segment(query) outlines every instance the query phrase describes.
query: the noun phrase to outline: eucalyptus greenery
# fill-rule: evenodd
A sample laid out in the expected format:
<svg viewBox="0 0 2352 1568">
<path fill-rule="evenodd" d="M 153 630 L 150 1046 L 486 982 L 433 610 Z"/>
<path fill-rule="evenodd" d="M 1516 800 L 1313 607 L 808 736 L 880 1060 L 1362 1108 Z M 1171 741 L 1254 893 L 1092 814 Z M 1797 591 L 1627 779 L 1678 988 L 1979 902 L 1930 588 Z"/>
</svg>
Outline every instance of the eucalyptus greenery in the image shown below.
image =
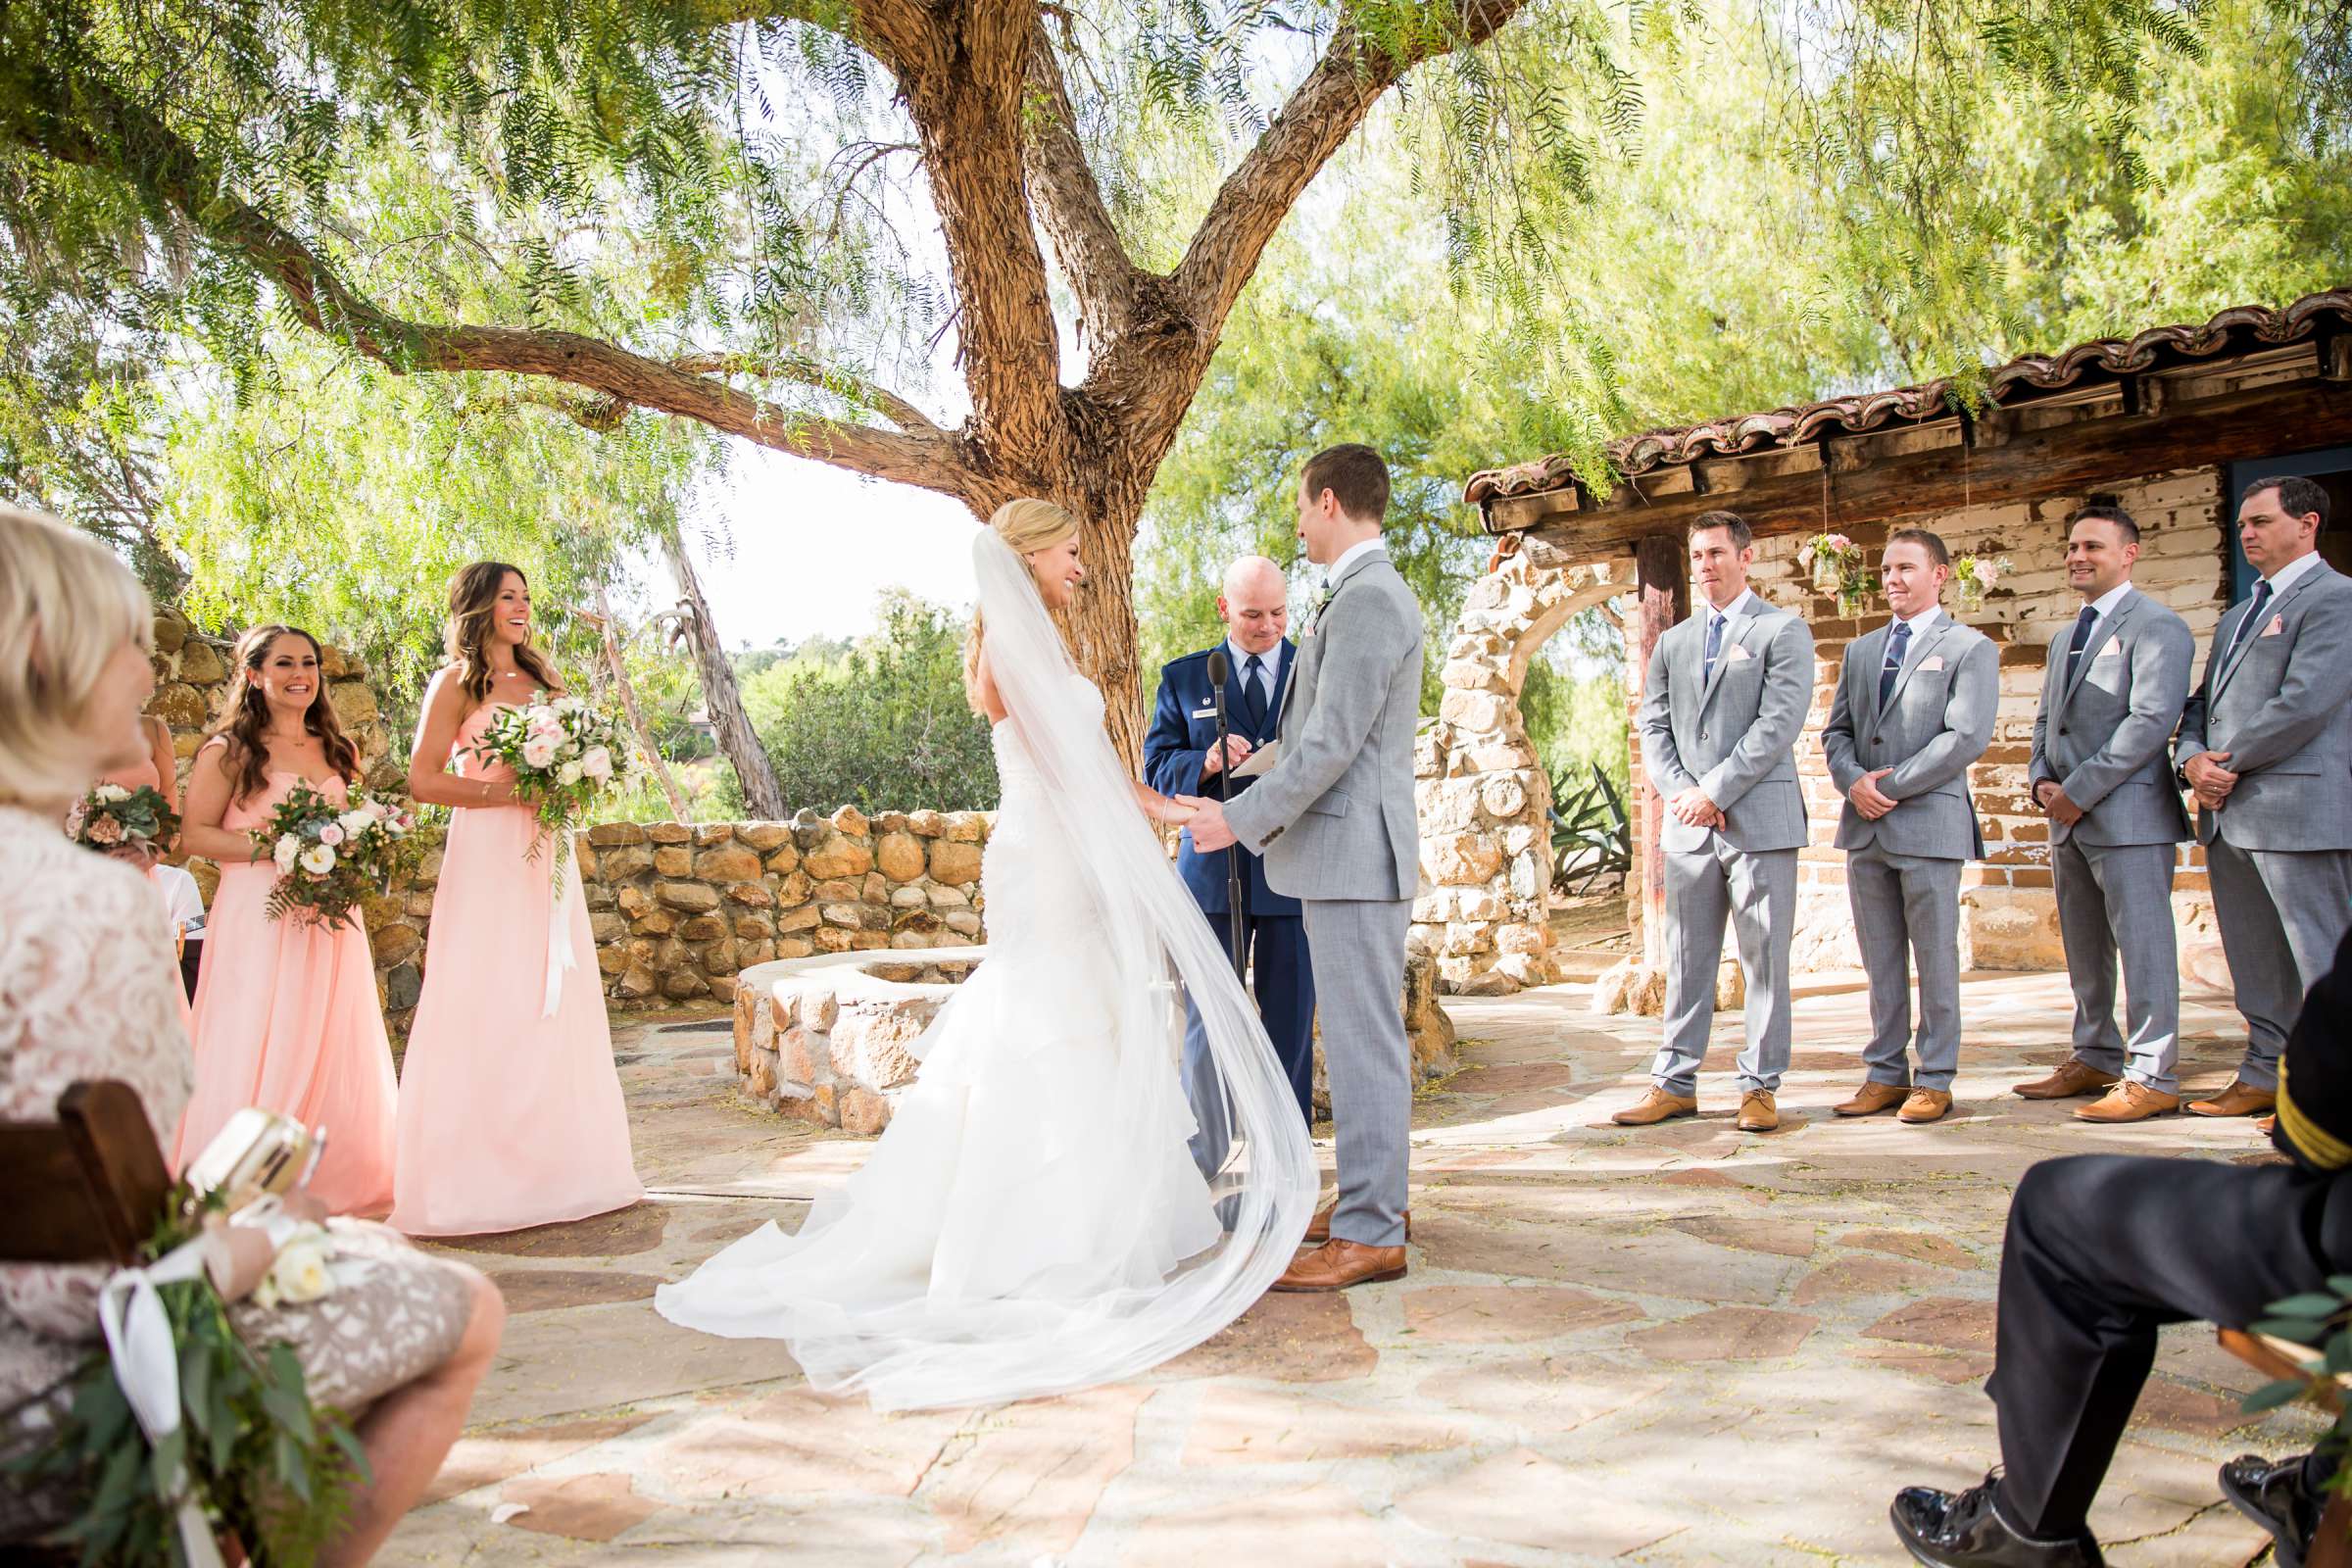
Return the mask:
<svg viewBox="0 0 2352 1568">
<path fill-rule="evenodd" d="M 73 1383 L 71 1403 L 50 1445 L 11 1464 L 28 1478 L 66 1485 L 84 1498 L 75 1518 L 57 1538 L 90 1568 L 171 1568 L 181 1561 L 175 1520 L 179 1497 L 171 1481 L 178 1475 L 217 1531 L 236 1538 L 258 1568 L 306 1568 L 332 1539 L 347 1513 L 349 1493 L 369 1476 L 364 1452 L 339 1412 L 312 1405 L 300 1365 L 287 1345 L 252 1348 L 239 1338 L 210 1282 L 202 1278 L 157 1287 L 178 1353 L 182 1424 L 159 1444 L 150 1445 L 125 1399 L 103 1348 L 93 1353 Z M 153 1262 L 197 1234 L 206 1208 L 182 1183 L 171 1196 L 164 1220 L 142 1254 Z"/>
</svg>

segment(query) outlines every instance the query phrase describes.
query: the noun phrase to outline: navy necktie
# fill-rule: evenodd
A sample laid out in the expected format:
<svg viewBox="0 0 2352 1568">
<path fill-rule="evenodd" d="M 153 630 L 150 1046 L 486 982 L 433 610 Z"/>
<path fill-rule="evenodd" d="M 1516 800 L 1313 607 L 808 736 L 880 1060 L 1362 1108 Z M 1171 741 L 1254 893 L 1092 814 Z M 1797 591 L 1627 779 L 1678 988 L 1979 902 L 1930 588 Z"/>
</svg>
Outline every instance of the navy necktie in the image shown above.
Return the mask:
<svg viewBox="0 0 2352 1568">
<path fill-rule="evenodd" d="M 1720 651 L 1720 642 L 1726 623 L 1726 616 L 1720 612 L 1711 612 L 1709 624 L 1704 646 L 1702 665 L 1702 684 L 1711 678 L 1712 669 Z"/>
<path fill-rule="evenodd" d="M 1887 644 L 1879 683 L 1878 697 L 1879 707 L 1883 710 L 1891 694 L 1905 658 L 1910 632 L 1907 622 L 1898 621 L 1893 624 Z"/>
<path fill-rule="evenodd" d="M 1262 728 L 1267 711 L 1265 699 L 1260 684 L 1260 676 L 1264 667 L 1261 656 L 1251 655 L 1245 662 L 1243 677 L 1244 710 L 1253 733 Z"/>
<path fill-rule="evenodd" d="M 2076 680 L 2081 660 L 2090 639 L 2098 617 L 2098 612 L 2091 606 L 2086 604 L 2080 612 L 2068 650 L 2066 674 L 2069 687 Z"/>
<path fill-rule="evenodd" d="M 2226 671 L 2245 639 L 2259 625 L 2271 596 L 2272 588 L 2269 579 L 2265 578 L 2259 582 L 2252 599 L 2250 608 L 2233 632 L 2230 646 L 2226 655 L 2221 667 Z"/>
</svg>

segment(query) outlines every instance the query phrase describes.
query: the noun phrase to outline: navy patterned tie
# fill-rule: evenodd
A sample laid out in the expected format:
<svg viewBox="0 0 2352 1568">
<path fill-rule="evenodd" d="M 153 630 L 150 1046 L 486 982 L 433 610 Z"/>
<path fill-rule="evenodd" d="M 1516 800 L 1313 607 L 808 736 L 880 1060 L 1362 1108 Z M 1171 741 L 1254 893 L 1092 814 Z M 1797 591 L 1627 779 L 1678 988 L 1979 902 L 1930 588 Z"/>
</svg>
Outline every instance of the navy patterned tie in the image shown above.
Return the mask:
<svg viewBox="0 0 2352 1568">
<path fill-rule="evenodd" d="M 1907 622 L 1898 621 L 1893 624 L 1887 644 L 1879 683 L 1878 698 L 1879 707 L 1883 710 L 1890 697 L 1905 658 L 1910 632 Z"/>
<path fill-rule="evenodd" d="M 2092 606 L 2086 604 L 2080 612 L 2067 654 L 2067 682 L 2070 688 L 2078 676 L 2081 660 L 2090 639 L 2099 614 Z"/>
<path fill-rule="evenodd" d="M 1267 710 L 1259 679 L 1264 667 L 1261 656 L 1252 655 L 1245 662 L 1243 681 L 1244 710 L 1253 735 L 1262 729 Z"/>
<path fill-rule="evenodd" d="M 2270 580 L 2265 578 L 2259 582 L 2251 601 L 2250 609 L 2233 632 L 2230 646 L 2220 667 L 2226 672 L 2249 633 L 2257 627 L 2269 603 L 2272 591 Z"/>
<path fill-rule="evenodd" d="M 1726 623 L 1726 616 L 1720 612 L 1712 612 L 1704 647 L 1702 665 L 1702 684 L 1711 679 L 1712 669 L 1720 651 L 1720 642 Z"/>
</svg>

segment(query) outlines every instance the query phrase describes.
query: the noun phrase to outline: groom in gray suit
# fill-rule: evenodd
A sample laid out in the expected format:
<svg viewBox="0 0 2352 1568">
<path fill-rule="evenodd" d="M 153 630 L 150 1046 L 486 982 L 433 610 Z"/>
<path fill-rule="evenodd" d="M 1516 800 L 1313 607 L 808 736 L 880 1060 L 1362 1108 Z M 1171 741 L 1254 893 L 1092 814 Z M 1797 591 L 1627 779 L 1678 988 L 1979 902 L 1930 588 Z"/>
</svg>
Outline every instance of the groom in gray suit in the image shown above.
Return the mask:
<svg viewBox="0 0 2352 1568">
<path fill-rule="evenodd" d="M 1664 827 L 1667 985 L 1664 1039 L 1652 1069 L 1653 1087 L 1642 1102 L 1611 1118 L 1620 1125 L 1647 1125 L 1697 1111 L 1696 1077 L 1708 1048 L 1726 919 L 1734 926 L 1745 987 L 1745 1043 L 1740 1058 L 1740 1131 L 1772 1131 L 1779 1125 L 1775 1096 L 1790 1056 L 1789 956 L 1793 934 L 1799 851 L 1807 841 L 1807 817 L 1792 752 L 1810 704 L 1814 670 L 1814 639 L 1801 617 L 1764 603 L 1746 584 L 1754 557 L 1751 526 L 1734 512 L 1709 511 L 1692 519 L 1687 539 L 1692 581 L 1706 606 L 1661 636 L 1648 664 L 1639 721 L 1644 768 L 1668 807 Z"/>
<path fill-rule="evenodd" d="M 2079 1119 L 2103 1123 L 2136 1121 L 2178 1109 L 2179 973 L 2170 899 L 2177 845 L 2189 835 L 2169 763 L 2168 747 L 2187 695 L 2195 641 L 2182 617 L 2134 589 L 2130 578 L 2139 553 L 2139 527 L 2120 507 L 2093 505 L 2071 518 L 2065 569 L 2083 605 L 2074 624 L 2050 643 L 2029 764 L 2029 788 L 2048 818 L 2053 879 L 2062 939 L 2076 1003 L 2070 1059 L 2046 1078 L 2014 1088 L 2025 1099 L 2055 1100 L 2105 1092 L 2102 1099 L 2074 1112 Z M 2129 1039 L 2118 1033 L 2114 1018 L 2119 955 L 2128 1004 Z"/>
<path fill-rule="evenodd" d="M 2263 1114 L 2275 1107 L 2280 1051 L 2308 991 L 2327 970 L 2352 917 L 2352 580 L 2330 568 L 2316 553 L 2330 504 L 2325 489 L 2306 477 L 2258 479 L 2245 493 L 2236 522 L 2245 559 L 2262 575 L 2249 599 L 2226 612 L 2217 626 L 2201 685 L 2188 701 L 2176 749 L 2181 781 L 2197 798 L 2215 910 L 2249 1044 L 2236 1077 L 2222 1095 L 2186 1107 L 2202 1115 Z"/>
<path fill-rule="evenodd" d="M 1327 587 L 1305 623 L 1271 766 L 1249 791 L 1226 803 L 1200 802 L 1191 825 L 1195 846 L 1205 853 L 1238 841 L 1262 858 L 1269 886 L 1300 900 L 1321 1021 L 1337 1148 L 1339 1197 L 1306 1233 L 1322 1246 L 1300 1256 L 1273 1287 L 1274 1291 L 1329 1292 L 1404 1275 L 1411 1070 L 1400 1006 L 1411 906 L 1419 878 L 1412 759 L 1425 633 L 1419 603 L 1386 556 L 1380 533 L 1391 494 L 1387 466 L 1371 447 L 1348 444 L 1319 453 L 1306 464 L 1298 497 L 1298 531 L 1310 560 L 1328 567 Z"/>
<path fill-rule="evenodd" d="M 1838 1115 L 1866 1115 L 1895 1107 L 1904 1123 L 1934 1123 L 1949 1111 L 1960 1042 L 1958 902 L 1962 862 L 1984 853 L 1966 772 L 1991 740 L 1998 702 L 1997 655 L 1989 639 L 1939 610 L 1940 595 L 1951 574 L 1949 550 L 1937 534 L 1914 527 L 1891 531 L 1882 555 L 1881 580 L 1893 621 L 1847 645 L 1823 743 L 1832 777 L 1846 797 L 1835 842 L 1847 856 L 1849 901 L 1868 982 L 1872 1038 L 1865 1052 L 1868 1079 L 1853 1098 L 1833 1107 Z M 1921 1006 L 1915 1077 L 1905 1054 L 1911 1029 L 1910 967 L 1916 959 Z"/>
</svg>

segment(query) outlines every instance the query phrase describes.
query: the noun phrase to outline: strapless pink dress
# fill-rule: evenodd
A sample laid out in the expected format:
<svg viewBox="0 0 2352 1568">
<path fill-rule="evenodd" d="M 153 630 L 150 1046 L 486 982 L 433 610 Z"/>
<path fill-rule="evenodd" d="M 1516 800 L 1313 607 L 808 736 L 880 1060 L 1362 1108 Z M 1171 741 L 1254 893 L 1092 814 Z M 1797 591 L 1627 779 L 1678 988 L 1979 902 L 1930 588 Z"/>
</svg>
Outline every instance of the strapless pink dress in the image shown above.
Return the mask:
<svg viewBox="0 0 2352 1568">
<path fill-rule="evenodd" d="M 422 990 L 403 1062 L 398 1128 L 397 1196 L 390 1223 L 412 1236 L 480 1235 L 586 1217 L 629 1205 L 644 1195 L 636 1173 L 590 924 L 575 859 L 564 864 L 559 902 L 551 884 L 552 841 L 530 858 L 538 827 L 532 812 L 517 807 L 454 809 L 428 933 Z M 470 755 L 493 711 L 487 705 L 463 723 L 453 749 L 461 776 L 501 779 L 509 770 L 485 765 Z M 545 1008 L 552 971 L 558 995 L 552 1015 Z"/>
<path fill-rule="evenodd" d="M 392 1204 L 395 1079 L 368 940 L 358 921 L 334 930 L 298 915 L 272 921 L 265 907 L 277 871 L 267 861 L 224 864 L 210 915 L 192 1015 L 196 1087 L 174 1140 L 173 1169 L 199 1153 L 235 1112 L 251 1104 L 327 1129 L 326 1151 L 309 1189 L 335 1213 L 382 1215 Z M 220 826 L 234 833 L 260 826 L 301 775 L 273 771 L 262 796 L 227 809 Z M 321 792 L 341 803 L 346 788 L 340 779 L 328 781 Z"/>
</svg>

